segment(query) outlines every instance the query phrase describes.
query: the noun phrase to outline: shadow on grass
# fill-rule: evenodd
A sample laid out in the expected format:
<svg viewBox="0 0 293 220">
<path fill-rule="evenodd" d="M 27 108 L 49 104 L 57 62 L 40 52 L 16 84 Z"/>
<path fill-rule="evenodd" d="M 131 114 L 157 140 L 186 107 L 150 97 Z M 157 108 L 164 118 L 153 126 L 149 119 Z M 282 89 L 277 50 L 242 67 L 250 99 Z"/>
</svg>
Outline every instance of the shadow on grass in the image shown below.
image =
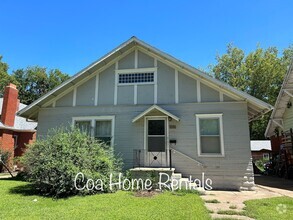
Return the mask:
<svg viewBox="0 0 293 220">
<path fill-rule="evenodd" d="M 33 184 L 27 183 L 29 184 L 17 186 L 10 189 L 9 188 L 9 193 L 14 194 L 18 194 L 24 196 L 32 196 L 36 195 L 39 196 L 48 197 L 43 195 L 42 195 L 38 192 Z"/>
</svg>

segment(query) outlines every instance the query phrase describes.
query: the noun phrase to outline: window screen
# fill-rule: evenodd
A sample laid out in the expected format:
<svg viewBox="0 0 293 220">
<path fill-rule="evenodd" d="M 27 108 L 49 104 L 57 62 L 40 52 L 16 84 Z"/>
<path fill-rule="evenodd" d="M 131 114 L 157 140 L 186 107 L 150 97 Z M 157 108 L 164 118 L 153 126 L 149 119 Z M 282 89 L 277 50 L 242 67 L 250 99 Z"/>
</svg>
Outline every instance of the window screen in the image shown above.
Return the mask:
<svg viewBox="0 0 293 220">
<path fill-rule="evenodd" d="M 221 154 L 221 144 L 220 129 L 219 118 L 215 118 L 211 119 L 209 118 L 207 119 L 201 119 L 199 120 L 200 132 L 200 141 L 201 153 L 204 154 Z"/>
<path fill-rule="evenodd" d="M 77 121 L 76 120 L 75 125 L 81 132 L 85 132 L 86 134 L 91 135 L 91 121 Z"/>
<path fill-rule="evenodd" d="M 134 73 L 130 74 L 126 73 L 128 74 L 119 74 L 119 84 L 138 83 L 150 83 L 154 82 L 154 73 Z"/>
<path fill-rule="evenodd" d="M 148 120 L 148 151 L 151 152 L 165 152 L 166 146 L 165 126 L 165 120 Z"/>
<path fill-rule="evenodd" d="M 112 125 L 111 127 L 111 122 L 110 120 L 108 121 L 96 121 L 95 132 L 95 138 L 97 138 L 99 140 L 108 144 L 111 142 L 112 134 L 111 136 Z"/>
</svg>

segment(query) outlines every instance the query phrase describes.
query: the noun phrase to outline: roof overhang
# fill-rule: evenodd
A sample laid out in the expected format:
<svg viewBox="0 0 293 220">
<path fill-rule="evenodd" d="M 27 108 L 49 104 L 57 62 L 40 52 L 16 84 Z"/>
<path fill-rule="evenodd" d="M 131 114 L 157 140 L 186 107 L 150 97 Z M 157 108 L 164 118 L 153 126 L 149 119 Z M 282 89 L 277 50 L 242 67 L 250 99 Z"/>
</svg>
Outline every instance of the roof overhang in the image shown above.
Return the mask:
<svg viewBox="0 0 293 220">
<path fill-rule="evenodd" d="M 13 131 L 18 132 L 29 132 L 33 133 L 37 131 L 34 129 L 20 129 L 8 126 L 0 126 L 0 129 Z"/>
<path fill-rule="evenodd" d="M 282 129 L 283 129 L 283 116 L 287 107 L 287 105 L 291 98 L 293 98 L 293 58 L 291 64 L 292 65 L 290 65 L 286 75 L 285 75 L 283 83 L 276 101 L 274 109 L 270 117 L 270 119 L 265 132 L 265 137 L 269 137 L 274 135 L 275 133 L 275 129 L 278 127 Z"/>
<path fill-rule="evenodd" d="M 156 105 L 154 105 L 152 106 L 141 113 L 135 117 L 132 121 L 133 123 L 143 118 L 149 114 L 151 112 L 155 110 L 156 110 L 173 119 L 177 121 L 181 121 L 179 120 L 181 119 L 171 113 Z"/>
<path fill-rule="evenodd" d="M 195 68 L 152 46 L 140 40 L 135 37 L 131 37 L 129 40 L 123 43 L 98 60 L 76 74 L 66 81 L 32 103 L 25 108 L 18 112 L 20 116 L 34 120 L 38 120 L 38 113 L 39 109 L 47 105 L 49 101 L 65 93 L 81 81 L 93 76 L 102 70 L 106 66 L 111 64 L 120 57 L 126 54 L 133 48 L 137 47 L 144 52 L 148 53 L 160 60 L 198 80 L 212 87 L 220 90 L 243 101 L 246 101 L 248 106 L 248 113 L 249 121 L 255 120 L 273 109 L 272 106 L 244 92 L 238 90 L 233 87 L 210 76 L 204 72 Z"/>
</svg>

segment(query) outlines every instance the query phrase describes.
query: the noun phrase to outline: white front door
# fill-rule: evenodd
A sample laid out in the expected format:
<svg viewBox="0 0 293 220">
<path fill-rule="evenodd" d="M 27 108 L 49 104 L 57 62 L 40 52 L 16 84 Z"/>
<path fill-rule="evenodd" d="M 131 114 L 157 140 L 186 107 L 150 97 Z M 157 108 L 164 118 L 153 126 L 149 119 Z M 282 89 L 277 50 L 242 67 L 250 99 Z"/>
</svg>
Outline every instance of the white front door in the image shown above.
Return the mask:
<svg viewBox="0 0 293 220">
<path fill-rule="evenodd" d="M 166 117 L 147 117 L 146 122 L 146 165 L 152 167 L 165 167 L 169 165 L 167 163 L 168 159 L 168 146 L 167 142 L 168 138 L 168 122 Z"/>
</svg>

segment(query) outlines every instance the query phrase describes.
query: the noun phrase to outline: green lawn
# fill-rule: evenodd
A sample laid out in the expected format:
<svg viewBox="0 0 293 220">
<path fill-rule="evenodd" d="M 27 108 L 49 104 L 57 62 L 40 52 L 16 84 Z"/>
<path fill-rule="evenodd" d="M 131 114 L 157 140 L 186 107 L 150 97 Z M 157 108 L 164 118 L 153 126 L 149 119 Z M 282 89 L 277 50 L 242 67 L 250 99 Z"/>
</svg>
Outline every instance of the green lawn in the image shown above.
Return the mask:
<svg viewBox="0 0 293 220">
<path fill-rule="evenodd" d="M 173 194 L 170 192 L 163 193 L 152 197 L 136 197 L 130 192 L 125 192 L 121 191 L 111 194 L 103 194 L 83 197 L 77 196 L 66 199 L 55 200 L 39 196 L 33 193 L 29 184 L 21 181 L 5 180 L 0 180 L 0 219 L 89 219 L 210 219 L 208 211 L 204 206 L 202 199 L 198 195 L 189 193 L 185 194 Z"/>
<path fill-rule="evenodd" d="M 293 199 L 289 197 L 275 197 L 277 198 L 264 199 L 250 200 L 245 202 L 246 206 L 245 210 L 248 215 L 249 216 L 254 218 L 258 220 L 268 220 L 266 219 L 273 220 L 289 220 L 293 219 Z"/>
</svg>

